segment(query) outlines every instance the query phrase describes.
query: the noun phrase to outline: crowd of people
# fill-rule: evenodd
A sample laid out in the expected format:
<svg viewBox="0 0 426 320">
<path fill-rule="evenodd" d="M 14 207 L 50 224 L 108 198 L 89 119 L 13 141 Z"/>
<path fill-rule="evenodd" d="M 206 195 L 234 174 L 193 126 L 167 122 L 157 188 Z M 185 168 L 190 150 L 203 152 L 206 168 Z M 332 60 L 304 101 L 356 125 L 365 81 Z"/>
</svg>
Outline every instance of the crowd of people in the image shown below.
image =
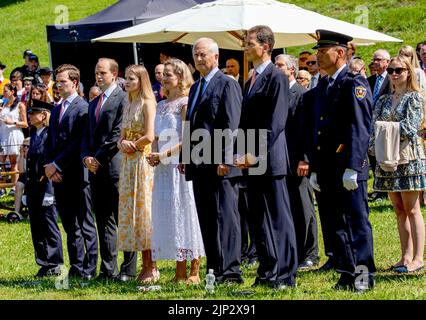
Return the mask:
<svg viewBox="0 0 426 320">
<path fill-rule="evenodd" d="M 228 59 L 223 69 L 219 69 L 219 47 L 213 39 L 202 37 L 193 44 L 193 62 L 200 79 L 194 80 L 192 66 L 175 57 L 163 57 L 153 71 L 156 80 L 152 85 L 147 69 L 141 65 L 127 66 L 124 80 L 118 77 L 119 67 L 115 59 L 100 58 L 94 69 L 96 85 L 90 88 L 88 100 L 84 98 L 79 69 L 71 64 L 60 65 L 55 71 L 38 67 L 38 58 L 29 50 L 24 51 L 25 65 L 12 71 L 9 80 L 2 75 L 6 66 L 0 63 L 0 93 L 2 97 L 0 116 L 1 162 L 10 161 L 10 170 L 21 172 L 12 181 L 16 186 L 16 211 L 19 216 L 22 192 L 26 197 L 36 261 L 40 267 L 36 277 L 59 275 L 64 262 L 59 217 L 65 230 L 70 264 L 69 277 L 150 283 L 160 280 L 159 260 L 176 260 L 176 271 L 172 282 L 200 283 L 201 258 L 206 257 L 206 270 L 212 269 L 217 283 L 244 283 L 241 265 L 258 266 L 254 286 L 265 286 L 278 290 L 296 286 L 296 272 L 319 266 L 317 217 L 314 206 L 317 202 L 327 262 L 318 271 L 334 270 L 341 275 L 334 288 L 362 292 L 374 288 L 376 275 L 368 202 L 390 198 L 395 211 L 401 246 L 401 258 L 388 269 L 398 273 L 418 272 L 424 268 L 425 227 L 420 207 L 426 187 L 426 159 L 423 141 L 426 137 L 426 42 L 420 43 L 416 49 L 406 45 L 392 58 L 385 49 L 376 50 L 367 69 L 349 35 L 318 29 L 315 52 L 304 51 L 297 57 L 281 53 L 272 61 L 274 34 L 268 26 L 256 26 L 248 30 L 245 40 L 245 53 L 253 68 L 244 84 L 237 59 Z M 369 166 L 374 174 L 374 194 L 368 195 Z M 142 269 L 137 273 L 137 252 L 142 252 Z M 124 260 L 119 268 L 117 260 L 119 250 L 124 252 Z M 98 250 L 101 262 L 98 273 Z"/>
</svg>

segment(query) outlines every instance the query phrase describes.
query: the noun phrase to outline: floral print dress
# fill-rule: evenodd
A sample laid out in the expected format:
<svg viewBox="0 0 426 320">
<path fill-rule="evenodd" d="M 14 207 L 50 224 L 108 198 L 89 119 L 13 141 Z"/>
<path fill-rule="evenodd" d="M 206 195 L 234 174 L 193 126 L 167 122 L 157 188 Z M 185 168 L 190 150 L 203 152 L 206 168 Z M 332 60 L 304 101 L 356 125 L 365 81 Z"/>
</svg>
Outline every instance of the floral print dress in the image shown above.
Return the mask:
<svg viewBox="0 0 426 320">
<path fill-rule="evenodd" d="M 151 218 L 151 203 L 153 184 L 153 169 L 148 164 L 144 157 L 151 153 L 151 145 L 146 145 L 144 150 L 133 153 L 123 153 L 122 158 L 119 182 L 119 202 L 118 225 L 118 232 L 119 239 L 118 244 L 119 250 L 126 251 L 142 251 L 151 249 L 151 237 L 152 233 Z M 132 113 L 130 106 L 127 106 L 123 113 L 123 129 L 125 133 L 125 140 L 135 141 L 144 135 L 144 118 L 142 106 Z"/>
<path fill-rule="evenodd" d="M 409 164 L 400 164 L 394 172 L 383 171 L 377 163 L 375 170 L 376 177 L 373 187 L 375 191 L 391 192 L 414 191 L 419 191 L 426 190 L 426 165 L 423 147 L 422 140 L 417 133 L 420 128 L 424 114 L 423 107 L 424 99 L 420 93 L 416 92 L 409 92 L 402 96 L 399 102 L 395 107 L 394 111 L 392 111 L 392 94 L 387 94 L 380 97 L 375 106 L 373 116 L 373 124 L 377 121 L 395 121 L 400 123 L 400 138 L 402 143 L 405 140 L 409 140 L 410 147 L 412 147 L 416 160 L 409 161 Z M 370 139 L 370 149 L 374 149 L 374 129 Z"/>
</svg>

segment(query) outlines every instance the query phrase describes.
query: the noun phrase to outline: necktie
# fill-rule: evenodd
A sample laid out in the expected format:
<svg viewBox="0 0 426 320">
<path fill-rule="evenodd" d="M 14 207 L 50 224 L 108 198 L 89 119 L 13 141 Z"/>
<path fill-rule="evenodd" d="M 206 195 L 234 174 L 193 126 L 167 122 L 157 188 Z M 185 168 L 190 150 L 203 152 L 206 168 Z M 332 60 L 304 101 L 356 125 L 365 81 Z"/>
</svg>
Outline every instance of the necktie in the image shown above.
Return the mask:
<svg viewBox="0 0 426 320">
<path fill-rule="evenodd" d="M 254 84 L 258 74 L 257 70 L 256 72 L 255 70 L 251 78 L 249 90 L 250 91 Z"/>
<path fill-rule="evenodd" d="M 375 103 L 377 99 L 379 94 L 381 85 L 383 81 L 383 77 L 379 75 L 376 80 L 376 81 L 373 93 L 373 100 Z"/>
<path fill-rule="evenodd" d="M 316 77 L 312 77 L 310 85 L 310 89 L 311 89 L 315 88 L 317 82 L 317 78 Z"/>
<path fill-rule="evenodd" d="M 192 114 L 194 109 L 197 107 L 201 100 L 204 92 L 204 89 L 206 82 L 204 78 L 201 78 L 199 86 L 199 89 L 197 98 L 194 104 L 192 106 L 189 114 L 190 118 Z"/>
<path fill-rule="evenodd" d="M 102 106 L 104 98 L 104 94 L 103 93 L 100 97 L 99 101 L 98 102 L 95 115 L 96 117 L 96 122 L 98 122 L 100 117 L 100 113 Z"/>
<path fill-rule="evenodd" d="M 65 106 L 66 100 L 64 100 L 61 105 L 61 107 L 59 117 L 59 124 L 61 121 L 65 110 Z"/>
<path fill-rule="evenodd" d="M 328 79 L 328 84 L 326 92 L 328 94 L 334 83 L 334 78 L 330 77 Z"/>
</svg>

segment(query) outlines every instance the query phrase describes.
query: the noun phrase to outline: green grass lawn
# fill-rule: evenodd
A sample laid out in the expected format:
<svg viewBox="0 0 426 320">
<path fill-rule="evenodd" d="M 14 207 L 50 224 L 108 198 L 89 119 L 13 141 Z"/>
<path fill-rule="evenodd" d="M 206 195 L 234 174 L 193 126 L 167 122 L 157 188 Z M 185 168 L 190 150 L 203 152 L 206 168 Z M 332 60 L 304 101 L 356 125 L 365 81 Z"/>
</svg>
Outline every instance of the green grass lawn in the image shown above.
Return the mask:
<svg viewBox="0 0 426 320">
<path fill-rule="evenodd" d="M 97 281 L 71 281 L 69 290 L 59 290 L 55 288 L 55 279 L 51 278 L 41 281 L 33 277 L 39 268 L 34 261 L 34 257 L 28 221 L 12 225 L 5 222 L 0 222 L 0 299 L 75 299 L 114 300 L 129 299 L 134 300 L 169 299 L 183 299 L 187 300 L 200 299 L 218 299 L 293 300 L 314 300 L 321 299 L 332 300 L 347 299 L 351 300 L 366 299 L 377 299 L 381 300 L 392 299 L 415 300 L 426 299 L 426 278 L 423 273 L 401 276 L 384 270 L 399 259 L 399 243 L 394 213 L 389 201 L 383 203 L 371 205 L 371 220 L 373 228 L 375 257 L 378 270 L 376 289 L 364 294 L 359 294 L 348 292 L 339 292 L 332 289 L 339 276 L 335 272 L 319 273 L 309 271 L 299 272 L 297 278 L 297 287 L 288 291 L 278 292 L 263 288 L 251 288 L 255 278 L 256 269 L 243 269 L 245 285 L 217 285 L 215 295 L 206 295 L 204 285 L 188 288 L 184 285 L 173 285 L 168 283 L 174 275 L 174 261 L 159 262 L 161 277 L 159 284 L 162 290 L 153 292 L 141 292 L 137 290 L 138 283 L 134 281 L 126 284 Z M 323 253 L 322 238 L 320 233 L 320 243 L 321 263 L 326 262 Z M 238 292 L 248 290 L 254 291 L 252 295 L 239 295 Z M 65 240 L 64 245 L 66 265 L 69 266 L 66 250 Z M 205 263 L 203 262 L 202 270 L 204 279 Z M 8 204 L 12 198 L 7 198 Z"/>
<path fill-rule="evenodd" d="M 60 5 L 67 6 L 70 22 L 81 19 L 97 12 L 113 4 L 116 0 L 0 0 L 0 41 L 1 45 L 0 60 L 7 65 L 6 76 L 11 71 L 13 66 L 19 66 L 23 65 L 22 54 L 25 49 L 31 49 L 39 56 L 41 66 L 50 65 L 49 60 L 46 30 L 46 25 L 54 24 L 58 16 L 55 12 L 55 8 Z M 355 10 L 359 4 L 368 7 L 368 14 L 369 28 L 404 40 L 404 44 L 415 46 L 418 42 L 426 40 L 426 9 L 426 0 L 415 1 L 411 0 L 383 0 L 359 2 L 343 0 L 315 0 L 311 1 L 297 0 L 283 1 L 293 3 L 307 9 L 335 18 L 354 23 L 360 14 Z M 358 53 L 366 62 L 370 61 L 373 52 L 378 48 L 382 47 L 390 51 L 391 55 L 396 55 L 401 45 L 397 43 L 385 43 L 366 47 L 360 47 Z M 311 49 L 312 45 L 301 47 L 289 48 L 288 53 L 297 54 L 302 50 Z"/>
</svg>

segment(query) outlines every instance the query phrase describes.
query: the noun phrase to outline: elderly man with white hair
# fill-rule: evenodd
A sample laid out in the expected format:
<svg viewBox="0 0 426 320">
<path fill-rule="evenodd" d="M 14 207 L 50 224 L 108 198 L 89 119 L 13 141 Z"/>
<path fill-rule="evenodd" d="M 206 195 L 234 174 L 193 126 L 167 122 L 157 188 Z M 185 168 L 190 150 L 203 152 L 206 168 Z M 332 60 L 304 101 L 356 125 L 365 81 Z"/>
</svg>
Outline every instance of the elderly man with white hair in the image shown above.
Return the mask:
<svg viewBox="0 0 426 320">
<path fill-rule="evenodd" d="M 237 168 L 231 166 L 233 159 L 233 139 L 227 139 L 223 147 L 215 141 L 214 134 L 218 132 L 234 132 L 238 127 L 240 119 L 242 100 L 241 90 L 237 82 L 224 74 L 218 67 L 219 51 L 217 43 L 209 38 L 200 38 L 194 44 L 192 52 L 195 66 L 200 73 L 200 79 L 193 84 L 190 90 L 187 108 L 186 123 L 184 127 L 183 144 L 181 158 L 182 162 L 178 168 L 180 172 L 185 174 L 186 181 L 193 181 L 194 196 L 207 259 L 207 269 L 213 269 L 217 283 L 231 282 L 236 283 L 243 283 L 242 274 L 240 267 L 241 255 L 241 244 L 240 221 L 238 210 L 238 184 L 241 173 Z"/>
</svg>

